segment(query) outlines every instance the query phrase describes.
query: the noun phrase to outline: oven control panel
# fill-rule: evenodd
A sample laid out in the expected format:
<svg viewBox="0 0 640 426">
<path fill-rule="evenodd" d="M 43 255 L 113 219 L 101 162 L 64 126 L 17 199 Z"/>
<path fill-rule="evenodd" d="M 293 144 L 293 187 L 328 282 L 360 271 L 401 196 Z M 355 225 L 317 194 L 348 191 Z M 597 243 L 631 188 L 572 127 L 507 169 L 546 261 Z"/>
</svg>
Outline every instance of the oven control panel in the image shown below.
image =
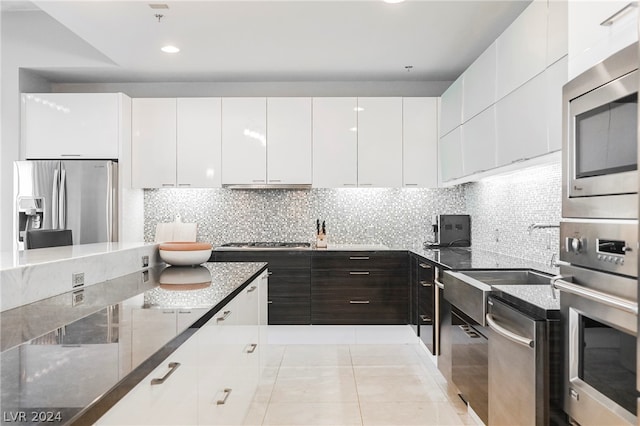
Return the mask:
<svg viewBox="0 0 640 426">
<path fill-rule="evenodd" d="M 637 220 L 625 220 L 623 221 L 580 221 L 562 222 L 560 231 L 561 241 L 561 248 L 560 259 L 573 265 L 635 277 L 638 275 L 637 259 L 638 241 Z"/>
</svg>

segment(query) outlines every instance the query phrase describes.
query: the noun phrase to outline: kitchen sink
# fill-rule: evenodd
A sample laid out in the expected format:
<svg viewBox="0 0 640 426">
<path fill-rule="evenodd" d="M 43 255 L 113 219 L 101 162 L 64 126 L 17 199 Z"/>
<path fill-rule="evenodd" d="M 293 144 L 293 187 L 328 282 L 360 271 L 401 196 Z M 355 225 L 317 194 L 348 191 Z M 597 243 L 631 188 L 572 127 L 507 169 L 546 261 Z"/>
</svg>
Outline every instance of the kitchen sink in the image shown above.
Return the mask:
<svg viewBox="0 0 640 426">
<path fill-rule="evenodd" d="M 483 270 L 481 271 L 462 271 L 463 274 L 489 285 L 520 285 L 545 284 L 549 284 L 551 276 L 549 275 L 534 271 L 528 270 Z"/>
<path fill-rule="evenodd" d="M 529 270 L 497 270 L 471 270 L 454 272 L 450 271 L 445 271 L 443 279 L 444 285 L 444 298 L 482 326 L 486 326 L 487 300 L 494 285 L 546 285 L 550 283 L 551 275 Z"/>
</svg>

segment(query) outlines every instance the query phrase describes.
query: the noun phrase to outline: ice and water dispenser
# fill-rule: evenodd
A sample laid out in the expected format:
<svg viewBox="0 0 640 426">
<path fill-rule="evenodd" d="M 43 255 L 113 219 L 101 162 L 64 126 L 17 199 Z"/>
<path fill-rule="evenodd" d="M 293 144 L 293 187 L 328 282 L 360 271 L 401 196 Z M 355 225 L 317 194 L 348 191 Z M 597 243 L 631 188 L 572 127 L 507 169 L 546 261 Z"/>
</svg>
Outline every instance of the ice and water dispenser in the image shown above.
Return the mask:
<svg viewBox="0 0 640 426">
<path fill-rule="evenodd" d="M 26 231 L 34 229 L 42 229 L 44 224 L 44 201 L 45 203 L 44 197 L 35 197 L 32 196 L 28 197 L 19 197 L 17 201 L 18 215 L 19 242 L 24 242 Z"/>
</svg>

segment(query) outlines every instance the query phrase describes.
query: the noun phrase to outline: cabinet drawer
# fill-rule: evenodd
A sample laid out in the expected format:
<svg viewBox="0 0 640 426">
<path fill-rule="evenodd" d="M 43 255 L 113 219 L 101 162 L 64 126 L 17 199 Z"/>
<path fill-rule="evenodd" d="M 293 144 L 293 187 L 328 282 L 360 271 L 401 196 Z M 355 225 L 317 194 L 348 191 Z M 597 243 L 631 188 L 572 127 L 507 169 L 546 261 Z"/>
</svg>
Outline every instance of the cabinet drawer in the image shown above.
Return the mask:
<svg viewBox="0 0 640 426">
<path fill-rule="evenodd" d="M 402 302 L 398 301 L 367 299 L 351 299 L 333 300 L 326 298 L 318 298 L 313 301 L 311 312 L 311 320 L 312 324 L 334 324 L 338 325 L 355 324 L 407 324 L 408 312 L 406 300 Z"/>
<path fill-rule="evenodd" d="M 383 254 L 368 252 L 351 252 L 349 253 L 343 253 L 316 255 L 313 256 L 311 264 L 312 270 L 325 269 L 354 269 L 385 270 L 390 271 L 396 269 L 401 269 L 405 272 L 408 265 L 408 257 L 406 253 L 395 255 Z"/>
<path fill-rule="evenodd" d="M 281 297 L 271 297 L 268 303 L 268 321 L 270 325 L 306 325 L 311 323 L 310 317 L 311 313 L 311 303 L 309 298 Z"/>
<path fill-rule="evenodd" d="M 269 262 L 268 268 L 271 271 L 282 269 L 306 269 L 308 273 L 310 266 L 310 253 L 302 251 L 279 251 L 277 254 L 272 251 L 266 252 L 257 250 L 245 251 L 240 250 L 236 251 L 215 251 L 212 255 L 212 259 L 215 255 L 215 261 L 224 262 Z"/>
</svg>

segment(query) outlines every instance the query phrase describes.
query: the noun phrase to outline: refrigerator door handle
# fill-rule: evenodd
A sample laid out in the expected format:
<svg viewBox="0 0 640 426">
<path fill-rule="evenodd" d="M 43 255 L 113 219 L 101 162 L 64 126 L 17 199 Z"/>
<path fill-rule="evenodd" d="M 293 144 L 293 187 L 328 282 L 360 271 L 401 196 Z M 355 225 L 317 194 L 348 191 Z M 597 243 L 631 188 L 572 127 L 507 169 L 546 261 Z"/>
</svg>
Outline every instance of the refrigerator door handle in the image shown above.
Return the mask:
<svg viewBox="0 0 640 426">
<path fill-rule="evenodd" d="M 59 200 L 60 178 L 60 169 L 56 168 L 54 172 L 52 194 L 52 202 L 51 211 L 52 219 L 51 217 L 52 222 L 51 229 L 58 229 Z"/>
<path fill-rule="evenodd" d="M 66 170 L 62 169 L 61 172 L 60 186 L 59 195 L 59 229 L 66 229 Z"/>
<path fill-rule="evenodd" d="M 106 205 L 107 235 L 107 241 L 114 241 L 113 235 L 113 195 L 112 191 L 113 179 L 113 170 L 112 165 L 110 162 L 107 166 L 107 201 Z"/>
</svg>

